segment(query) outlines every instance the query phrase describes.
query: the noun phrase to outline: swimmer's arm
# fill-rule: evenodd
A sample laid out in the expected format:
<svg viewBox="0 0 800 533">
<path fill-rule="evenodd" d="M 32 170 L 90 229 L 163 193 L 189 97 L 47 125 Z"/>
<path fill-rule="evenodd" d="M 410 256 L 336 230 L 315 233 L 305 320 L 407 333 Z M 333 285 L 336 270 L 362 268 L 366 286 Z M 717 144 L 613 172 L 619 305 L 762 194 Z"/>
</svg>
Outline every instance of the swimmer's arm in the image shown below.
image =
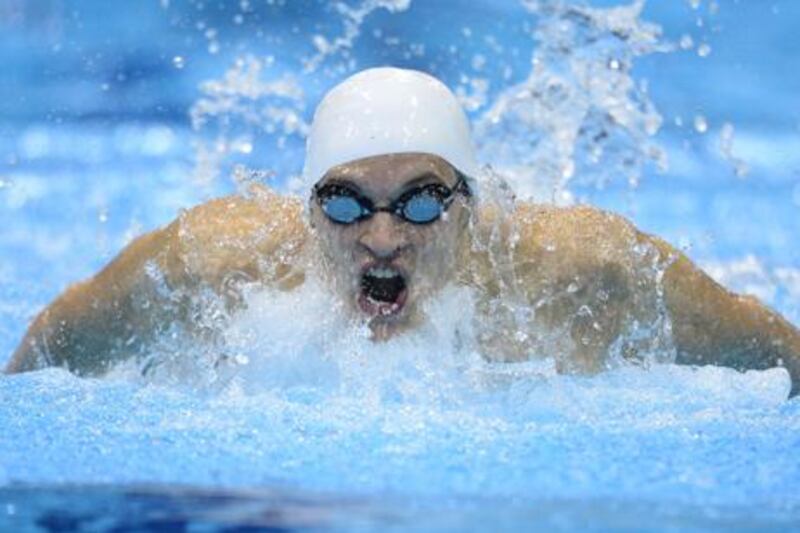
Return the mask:
<svg viewBox="0 0 800 533">
<path fill-rule="evenodd" d="M 225 306 L 236 306 L 236 282 L 241 280 L 271 283 L 288 289 L 303 280 L 290 263 L 306 237 L 299 202 L 262 191 L 256 198 L 230 197 L 216 200 L 190 210 L 166 227 L 138 238 L 96 276 L 69 288 L 36 317 L 7 366 L 6 373 L 27 371 L 48 366 L 63 366 L 78 374 L 87 375 L 103 373 L 113 363 L 140 353 L 155 339 L 175 326 L 193 334 L 197 328 L 197 294 L 204 292 L 219 296 Z"/>
<path fill-rule="evenodd" d="M 754 297 L 738 295 L 722 287 L 695 265 L 684 255 L 660 239 L 650 236 L 641 236 L 655 245 L 664 257 L 671 257 L 671 263 L 664 274 L 664 298 L 671 317 L 678 362 L 684 364 L 729 366 L 740 370 L 769 368 L 783 365 L 789 372 L 792 381 L 791 396 L 800 393 L 800 331 L 776 312 L 766 307 Z"/>
<path fill-rule="evenodd" d="M 178 257 L 169 251 L 175 236 L 175 226 L 168 227 L 139 237 L 98 274 L 86 281 L 72 285 L 35 318 L 6 368 L 6 373 L 24 372 L 48 366 L 63 366 L 80 375 L 100 374 L 112 363 L 132 353 L 160 329 L 158 325 L 175 318 L 168 315 L 176 309 L 154 306 L 151 313 L 144 312 L 143 306 L 148 306 L 156 299 L 153 291 L 157 283 L 148 283 L 148 264 L 152 264 L 150 271 L 154 274 L 165 272 L 180 272 L 180 266 L 166 264 Z M 172 287 L 177 282 L 164 278 L 164 282 Z"/>
<path fill-rule="evenodd" d="M 672 323 L 672 334 L 677 352 L 677 362 L 684 364 L 710 364 L 728 366 L 739 369 L 764 369 L 781 365 L 788 369 L 792 380 L 792 395 L 800 394 L 800 330 L 752 297 L 734 294 L 717 283 L 677 250 L 659 238 L 639 232 L 630 222 L 619 216 L 588 207 L 552 208 L 522 204 L 515 215 L 519 232 L 515 273 L 525 286 L 540 288 L 529 292 L 539 315 L 543 315 L 551 326 L 566 323 L 572 324 L 570 332 L 578 347 L 587 351 L 585 368 L 592 371 L 592 361 L 598 362 L 616 337 L 623 333 L 625 324 L 652 310 L 639 308 L 652 305 L 652 298 L 635 298 L 638 293 L 659 290 L 658 285 L 653 283 L 653 267 L 664 269 L 662 284 L 664 301 Z M 583 323 L 579 307 L 587 303 L 593 312 L 587 325 Z M 583 347 L 576 341 L 589 340 Z"/>
<path fill-rule="evenodd" d="M 607 306 L 595 317 L 603 317 L 602 330 L 616 334 L 622 331 L 619 325 L 644 315 L 648 310 L 639 307 L 652 305 L 652 298 L 635 298 L 639 293 L 659 290 L 659 283 L 653 283 L 653 269 L 664 269 L 662 283 L 664 303 L 669 314 L 678 363 L 700 365 L 713 364 L 744 370 L 785 366 L 792 379 L 791 395 L 800 394 L 800 331 L 778 314 L 762 304 L 754 297 L 738 295 L 724 288 L 677 250 L 659 238 L 642 233 L 622 217 L 585 206 L 563 210 L 550 231 L 544 231 L 544 236 L 554 234 L 553 243 L 567 242 L 562 248 L 570 258 L 570 267 L 559 271 L 594 271 L 594 282 L 588 286 L 600 287 L 609 297 Z M 597 347 L 610 340 L 610 336 L 598 335 Z M 586 326 L 581 333 L 593 331 Z"/>
</svg>

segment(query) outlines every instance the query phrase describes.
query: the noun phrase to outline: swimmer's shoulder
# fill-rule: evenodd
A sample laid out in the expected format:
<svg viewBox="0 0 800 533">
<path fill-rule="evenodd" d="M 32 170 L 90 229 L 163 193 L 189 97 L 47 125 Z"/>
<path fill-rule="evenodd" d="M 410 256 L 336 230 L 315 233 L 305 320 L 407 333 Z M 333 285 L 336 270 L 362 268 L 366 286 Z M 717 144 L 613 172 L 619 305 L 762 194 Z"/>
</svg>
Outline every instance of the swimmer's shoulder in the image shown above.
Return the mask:
<svg viewBox="0 0 800 533">
<path fill-rule="evenodd" d="M 505 285 L 523 287 L 534 296 L 544 291 L 555 291 L 581 280 L 588 283 L 600 279 L 619 285 L 627 284 L 633 279 L 647 253 L 642 254 L 642 250 L 650 250 L 655 256 L 660 253 L 631 223 L 621 216 L 589 206 L 560 207 L 551 205 L 517 202 L 512 209 L 496 209 L 491 206 L 480 211 L 476 228 L 474 250 L 469 281 L 477 285 L 487 287 L 490 293 L 498 292 L 494 280 L 500 278 Z"/>
<path fill-rule="evenodd" d="M 581 263 L 625 262 L 633 254 L 638 253 L 638 249 L 646 239 L 633 225 L 630 221 L 619 215 L 590 206 L 581 205 L 565 207 L 528 203 L 518 203 L 513 216 L 514 239 L 519 254 L 547 258 L 559 258 L 559 262 L 566 260 Z"/>
<path fill-rule="evenodd" d="M 293 263 L 307 242 L 308 230 L 303 213 L 302 203 L 298 197 L 280 195 L 265 187 L 251 188 L 246 195 L 232 195 L 212 200 L 184 212 L 168 228 L 175 236 L 177 251 L 181 257 L 181 264 L 191 276 L 218 285 L 225 277 L 236 276 L 248 279 L 270 281 L 264 278 L 280 278 L 293 268 Z"/>
<path fill-rule="evenodd" d="M 134 355 L 170 323 L 182 323 L 185 330 L 195 333 L 196 319 L 188 303 L 199 285 L 224 297 L 225 305 L 236 305 L 238 301 L 237 281 L 254 281 L 287 290 L 303 282 L 303 270 L 296 267 L 307 233 L 299 200 L 278 195 L 265 189 L 257 190 L 246 196 L 231 196 L 210 201 L 184 212 L 171 224 L 141 236 L 128 245 L 113 261 L 92 278 L 72 286 L 37 316 L 9 363 L 6 372 L 19 372 L 49 365 L 63 365 L 80 374 L 104 373 L 110 363 Z"/>
<path fill-rule="evenodd" d="M 298 197 L 280 195 L 265 187 L 258 187 L 252 189 L 245 195 L 238 194 L 217 198 L 183 212 L 176 221 L 184 236 L 211 248 L 252 244 L 265 244 L 277 241 L 295 241 L 304 239 L 306 231 L 302 204 Z"/>
</svg>

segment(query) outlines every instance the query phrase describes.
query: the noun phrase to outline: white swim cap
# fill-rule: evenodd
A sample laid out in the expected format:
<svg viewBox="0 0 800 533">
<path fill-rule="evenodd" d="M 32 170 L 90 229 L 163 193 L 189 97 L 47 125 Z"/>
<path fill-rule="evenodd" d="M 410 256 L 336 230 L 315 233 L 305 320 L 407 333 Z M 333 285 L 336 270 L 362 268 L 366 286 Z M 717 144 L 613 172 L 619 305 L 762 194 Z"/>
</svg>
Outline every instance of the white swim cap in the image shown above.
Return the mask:
<svg viewBox="0 0 800 533">
<path fill-rule="evenodd" d="M 307 142 L 305 164 L 303 174 L 304 185 L 310 188 L 332 167 L 346 162 L 377 155 L 407 152 L 423 152 L 438 155 L 468 176 L 476 177 L 479 170 L 471 137 L 467 117 L 453 93 L 442 82 L 427 74 L 412 70 L 385 67 L 364 70 L 348 78 L 328 92 L 316 109 Z"/>
</svg>

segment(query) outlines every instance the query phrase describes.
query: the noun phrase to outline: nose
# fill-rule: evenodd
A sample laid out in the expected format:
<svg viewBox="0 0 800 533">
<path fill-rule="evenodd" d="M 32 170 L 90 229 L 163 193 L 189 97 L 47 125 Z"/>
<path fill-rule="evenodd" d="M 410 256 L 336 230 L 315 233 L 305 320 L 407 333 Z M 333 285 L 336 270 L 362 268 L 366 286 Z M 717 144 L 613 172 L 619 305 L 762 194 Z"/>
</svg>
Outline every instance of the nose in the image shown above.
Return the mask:
<svg viewBox="0 0 800 533">
<path fill-rule="evenodd" d="M 390 259 L 396 257 L 407 247 L 408 243 L 406 236 L 401 224 L 389 213 L 380 212 L 375 214 L 372 218 L 362 223 L 364 229 L 359 238 L 359 244 L 369 252 L 373 257 L 384 259 Z"/>
</svg>

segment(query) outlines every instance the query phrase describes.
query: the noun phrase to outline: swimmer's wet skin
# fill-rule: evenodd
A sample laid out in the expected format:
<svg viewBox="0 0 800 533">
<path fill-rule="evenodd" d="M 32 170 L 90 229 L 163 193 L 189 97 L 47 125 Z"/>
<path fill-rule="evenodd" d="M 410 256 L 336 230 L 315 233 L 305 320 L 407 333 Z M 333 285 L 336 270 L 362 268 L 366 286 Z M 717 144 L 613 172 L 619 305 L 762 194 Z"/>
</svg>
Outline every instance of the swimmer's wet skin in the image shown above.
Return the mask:
<svg viewBox="0 0 800 533">
<path fill-rule="evenodd" d="M 396 69 L 371 69 L 351 77 L 330 92 L 317 109 L 308 142 L 304 178 L 310 191 L 307 210 L 300 199 L 281 196 L 257 186 L 246 195 L 214 200 L 186 212 L 168 226 L 138 238 L 96 276 L 70 288 L 36 317 L 5 371 L 11 373 L 58 365 L 81 375 L 100 375 L 116 362 L 143 354 L 166 332 L 178 329 L 204 340 L 215 333 L 197 320 L 198 293 L 214 293 L 232 313 L 246 305 L 236 280 L 290 291 L 302 284 L 309 268 L 322 263 L 325 280 L 344 302 L 343 311 L 367 322 L 377 342 L 416 328 L 426 318 L 420 304 L 450 283 L 471 286 L 477 296 L 476 311 L 500 333 L 516 326 L 489 305 L 497 299 L 513 298 L 535 310 L 530 328 L 563 333 L 566 356 L 557 362 L 562 371 L 595 372 L 603 369 L 613 349 L 635 359 L 640 345 L 623 340 L 633 326 L 666 314 L 671 326 L 670 333 L 679 364 L 724 365 L 743 370 L 784 366 L 792 376 L 792 396 L 800 392 L 800 331 L 754 298 L 729 293 L 663 240 L 641 233 L 623 218 L 587 206 L 562 208 L 518 202 L 507 212 L 476 194 L 479 174 L 465 116 L 448 88 L 428 75 Z M 521 340 L 511 335 L 480 336 L 479 347 L 488 360 L 523 360 L 537 352 L 537 335 Z"/>
</svg>

